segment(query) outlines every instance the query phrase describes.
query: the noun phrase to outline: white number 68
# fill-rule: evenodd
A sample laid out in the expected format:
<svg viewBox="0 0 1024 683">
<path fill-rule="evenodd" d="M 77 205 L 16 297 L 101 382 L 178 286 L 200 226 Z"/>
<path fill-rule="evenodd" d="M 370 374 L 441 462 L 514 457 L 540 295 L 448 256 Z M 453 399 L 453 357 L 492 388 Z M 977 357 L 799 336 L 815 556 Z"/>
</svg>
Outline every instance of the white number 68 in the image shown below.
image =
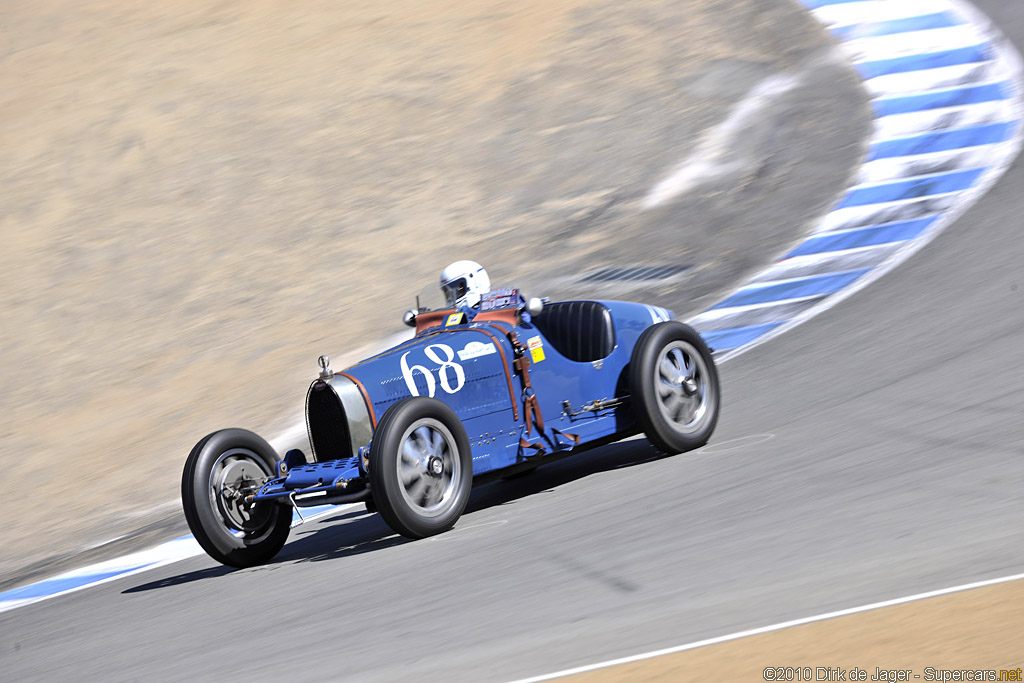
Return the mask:
<svg viewBox="0 0 1024 683">
<path fill-rule="evenodd" d="M 454 394 L 464 386 L 465 380 L 465 373 L 463 368 L 459 363 L 454 362 L 455 354 L 450 346 L 443 344 L 433 344 L 424 348 L 425 355 L 432 361 L 438 364 L 438 374 L 442 389 L 449 394 Z M 421 365 L 408 366 L 407 357 L 411 351 L 402 355 L 400 362 L 403 377 L 410 392 L 414 396 L 420 395 L 415 382 L 415 372 L 421 372 L 427 384 L 427 396 L 434 397 L 436 389 L 436 382 L 432 373 L 429 369 Z M 449 373 L 449 368 L 454 374 L 454 386 L 452 386 L 452 377 Z M 443 352 L 446 358 L 442 358 L 435 349 Z"/>
</svg>

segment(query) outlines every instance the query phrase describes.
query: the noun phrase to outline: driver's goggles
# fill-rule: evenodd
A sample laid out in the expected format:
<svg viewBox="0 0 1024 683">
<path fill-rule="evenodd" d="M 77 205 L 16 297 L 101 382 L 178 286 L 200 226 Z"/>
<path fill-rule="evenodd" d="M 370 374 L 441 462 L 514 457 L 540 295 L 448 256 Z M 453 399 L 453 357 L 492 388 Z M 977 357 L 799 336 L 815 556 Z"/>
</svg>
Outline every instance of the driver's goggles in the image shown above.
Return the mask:
<svg viewBox="0 0 1024 683">
<path fill-rule="evenodd" d="M 468 285 L 465 278 L 460 278 L 460 279 L 447 283 L 443 288 L 450 303 L 453 302 L 465 296 L 468 291 Z"/>
</svg>

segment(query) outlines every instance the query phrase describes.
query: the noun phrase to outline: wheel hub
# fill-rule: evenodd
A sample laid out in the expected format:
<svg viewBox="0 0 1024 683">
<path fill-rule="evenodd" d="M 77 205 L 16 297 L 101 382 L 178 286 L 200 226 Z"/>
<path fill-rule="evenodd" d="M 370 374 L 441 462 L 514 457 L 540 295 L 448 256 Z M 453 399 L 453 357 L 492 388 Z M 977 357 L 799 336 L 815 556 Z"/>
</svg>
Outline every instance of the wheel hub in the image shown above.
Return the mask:
<svg viewBox="0 0 1024 683">
<path fill-rule="evenodd" d="M 256 464 L 245 459 L 238 458 L 226 462 L 217 477 L 215 490 L 220 494 L 216 496 L 219 509 L 225 521 L 238 530 L 245 530 L 253 526 L 252 506 L 245 504 L 242 489 L 265 477 L 264 473 Z"/>
<path fill-rule="evenodd" d="M 439 457 L 433 456 L 429 458 L 427 465 L 427 474 L 438 478 L 443 472 L 444 466 L 443 460 Z"/>
<path fill-rule="evenodd" d="M 454 448 L 454 438 L 446 427 L 436 419 L 428 418 L 411 425 L 403 439 L 400 453 L 399 474 L 403 498 L 417 510 L 417 514 L 425 516 L 435 516 L 443 513 L 450 502 L 462 475 L 456 459 L 457 453 Z"/>
<path fill-rule="evenodd" d="M 655 386 L 658 393 L 658 407 L 664 417 L 679 431 L 690 431 L 698 427 L 707 410 L 706 382 L 706 371 L 696 349 L 689 344 L 678 340 L 669 344 L 661 353 L 654 372 Z"/>
</svg>

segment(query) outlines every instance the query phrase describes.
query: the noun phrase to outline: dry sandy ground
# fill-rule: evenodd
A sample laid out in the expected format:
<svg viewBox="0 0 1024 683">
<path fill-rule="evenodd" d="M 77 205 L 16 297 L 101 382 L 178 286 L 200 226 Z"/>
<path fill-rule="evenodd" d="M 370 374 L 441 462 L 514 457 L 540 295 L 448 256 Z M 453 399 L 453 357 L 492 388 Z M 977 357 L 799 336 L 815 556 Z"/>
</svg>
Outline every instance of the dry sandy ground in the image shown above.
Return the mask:
<svg viewBox="0 0 1024 683">
<path fill-rule="evenodd" d="M 1 463 L 6 494 L 0 501 L 0 580 L 41 572 L 40 565 L 174 512 L 182 460 L 197 438 L 217 428 L 242 425 L 270 436 L 301 418 L 301 400 L 317 354 L 353 350 L 395 329 L 415 290 L 454 258 L 472 257 L 487 263 L 498 283 L 517 275 L 516 266 L 546 257 L 550 225 L 568 226 L 623 185 L 650 187 L 740 95 L 732 64 L 760 75 L 792 67 L 828 40 L 793 3 L 643 0 L 629 3 L 571 0 L 506 3 L 495 0 L 333 2 L 45 0 L 4 5 L 0 27 L 0 268 Z"/>
<path fill-rule="evenodd" d="M 977 678 L 976 670 L 993 671 L 997 681 L 1001 671 L 1008 673 L 1004 680 L 1022 680 L 1020 673 L 1024 663 L 1024 627 L 1020 607 L 1024 599 L 1024 582 L 1016 581 L 796 627 L 562 679 L 567 682 L 609 683 L 623 681 L 675 682 L 692 681 L 765 681 L 766 667 L 800 669 L 799 673 L 784 670 L 778 680 L 797 680 L 809 666 L 813 680 L 861 680 L 850 676 L 855 669 L 866 672 L 864 680 L 989 680 L 986 673 Z M 970 670 L 974 679 L 953 672 Z M 835 668 L 845 671 L 845 679 L 838 679 Z M 818 672 L 818 667 L 834 670 Z"/>
</svg>

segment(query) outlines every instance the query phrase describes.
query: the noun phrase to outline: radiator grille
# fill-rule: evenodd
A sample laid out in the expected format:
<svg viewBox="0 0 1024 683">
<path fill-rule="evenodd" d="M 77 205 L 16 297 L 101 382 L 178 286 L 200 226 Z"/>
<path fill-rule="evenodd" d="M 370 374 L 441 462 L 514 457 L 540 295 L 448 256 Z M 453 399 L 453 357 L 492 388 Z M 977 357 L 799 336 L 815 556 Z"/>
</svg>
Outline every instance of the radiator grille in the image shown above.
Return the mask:
<svg viewBox="0 0 1024 683">
<path fill-rule="evenodd" d="M 307 396 L 306 413 L 307 427 L 315 461 L 321 462 L 353 457 L 348 420 L 340 399 L 332 388 L 323 382 L 315 382 L 311 387 Z"/>
</svg>

